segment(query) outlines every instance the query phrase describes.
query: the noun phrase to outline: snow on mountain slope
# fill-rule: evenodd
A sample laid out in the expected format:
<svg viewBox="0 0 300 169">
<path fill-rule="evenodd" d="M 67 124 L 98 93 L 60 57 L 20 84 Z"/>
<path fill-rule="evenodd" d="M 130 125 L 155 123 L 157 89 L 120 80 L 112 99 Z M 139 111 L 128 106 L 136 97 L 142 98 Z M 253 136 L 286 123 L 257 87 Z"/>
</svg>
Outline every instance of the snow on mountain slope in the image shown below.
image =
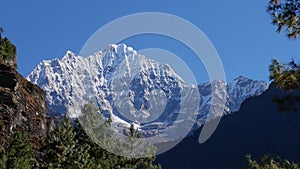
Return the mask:
<svg viewBox="0 0 300 169">
<path fill-rule="evenodd" d="M 268 85 L 266 82 L 262 81 L 257 81 L 241 76 L 240 76 L 233 80 L 233 82 L 227 85 L 227 90 L 229 94 L 229 106 L 231 111 L 234 112 L 239 110 L 241 105 L 243 101 L 252 96 L 255 96 L 260 95 L 268 89 Z"/>
<path fill-rule="evenodd" d="M 226 100 L 226 107 L 224 108 L 225 112 L 219 112 L 221 113 L 216 116 L 221 116 L 227 113 L 230 113 L 238 111 L 243 101 L 250 97 L 255 96 L 261 95 L 263 93 L 268 89 L 268 85 L 266 82 L 262 81 L 258 81 L 244 77 L 245 76 L 240 76 L 236 78 L 235 78 L 232 83 L 230 83 L 226 84 L 225 82 L 221 81 L 215 81 L 212 83 L 206 83 L 200 84 L 198 85 L 199 91 L 203 99 L 201 103 L 201 110 L 205 112 L 208 112 L 210 106 L 211 92 L 211 86 L 215 87 L 219 89 L 223 89 L 223 91 L 219 90 L 221 91 L 220 98 L 222 98 Z"/>
<path fill-rule="evenodd" d="M 80 115 L 80 109 L 82 105 L 92 100 L 98 104 L 105 117 L 111 117 L 115 124 L 128 126 L 129 121 L 141 126 L 141 129 L 153 132 L 160 132 L 156 129 L 163 129 L 175 122 L 180 124 L 180 120 L 176 120 L 182 104 L 181 98 L 187 93 L 195 92 L 196 86 L 189 86 L 174 72 L 170 66 L 147 58 L 124 44 L 116 45 L 112 44 L 105 49 L 85 58 L 68 51 L 62 59 L 56 59 L 43 61 L 28 75 L 27 79 L 32 82 L 38 85 L 46 92 L 47 102 L 50 108 L 55 111 L 61 113 L 68 113 L 69 116 L 76 117 Z M 207 118 L 213 118 L 217 116 L 223 116 L 224 114 L 238 110 L 242 102 L 249 97 L 262 94 L 269 86 L 263 81 L 256 81 L 240 76 L 231 83 L 227 84 L 222 81 L 215 81 L 198 85 L 199 97 L 189 98 L 188 102 L 193 103 L 200 108 L 197 111 L 197 121 L 202 125 Z M 215 98 L 212 117 L 208 117 L 212 98 Z"/>
</svg>

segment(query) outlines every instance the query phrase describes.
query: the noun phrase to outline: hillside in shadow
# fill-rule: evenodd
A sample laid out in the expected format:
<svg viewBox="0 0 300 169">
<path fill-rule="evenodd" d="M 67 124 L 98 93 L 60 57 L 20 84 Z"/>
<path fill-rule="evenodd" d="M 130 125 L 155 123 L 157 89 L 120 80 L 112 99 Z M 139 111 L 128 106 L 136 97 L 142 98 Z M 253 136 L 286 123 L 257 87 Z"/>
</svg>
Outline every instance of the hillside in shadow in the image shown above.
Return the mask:
<svg viewBox="0 0 300 169">
<path fill-rule="evenodd" d="M 286 93 L 270 84 L 270 88 L 262 95 L 247 99 L 242 105 L 239 111 L 227 116 L 223 117 L 218 127 L 213 135 L 207 142 L 200 144 L 197 142 L 200 130 L 192 137 L 185 138 L 181 143 L 169 151 L 157 157 L 157 161 L 166 169 L 181 169 L 185 168 L 192 169 L 237 169 L 246 168 L 247 166 L 245 159 L 245 154 L 251 154 L 253 158 L 257 159 L 265 154 L 269 154 L 275 156 L 280 156 L 294 162 L 300 163 L 300 111 L 296 112 L 282 112 L 278 110 L 278 107 L 274 101 L 274 98 L 281 96 Z"/>
</svg>

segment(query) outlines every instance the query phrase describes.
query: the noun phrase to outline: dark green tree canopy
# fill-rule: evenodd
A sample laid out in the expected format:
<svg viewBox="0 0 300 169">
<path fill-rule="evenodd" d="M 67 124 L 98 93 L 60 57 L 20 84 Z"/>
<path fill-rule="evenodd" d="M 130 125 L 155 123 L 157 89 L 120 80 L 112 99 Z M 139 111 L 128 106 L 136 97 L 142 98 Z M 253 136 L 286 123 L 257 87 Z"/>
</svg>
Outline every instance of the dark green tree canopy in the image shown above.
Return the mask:
<svg viewBox="0 0 300 169">
<path fill-rule="evenodd" d="M 279 157 L 273 158 L 271 156 L 267 155 L 261 158 L 259 162 L 252 160 L 250 155 L 247 155 L 246 158 L 248 166 L 247 168 L 250 169 L 299 169 L 299 166 L 293 162 L 291 162 L 287 160 L 283 160 Z"/>
<path fill-rule="evenodd" d="M 272 21 L 273 24 L 277 26 L 277 32 L 282 32 L 280 31 L 285 30 L 288 37 L 289 38 L 293 39 L 297 38 L 300 32 L 300 0 L 270 0 L 268 5 L 267 12 L 271 15 Z"/>
<path fill-rule="evenodd" d="M 269 67 L 270 76 L 269 77 L 277 87 L 279 87 L 285 91 L 285 96 L 278 98 L 274 98 L 280 110 L 287 111 L 295 111 L 299 109 L 300 97 L 300 65 L 293 60 L 291 62 L 283 64 L 273 58 L 271 65 Z M 285 30 L 288 38 L 295 39 L 297 38 L 300 32 L 300 0 L 269 0 L 267 12 L 271 15 L 272 19 L 272 23 L 277 26 L 277 32 L 282 32 L 280 31 Z M 248 166 L 247 169 L 299 169 L 299 166 L 295 163 L 287 160 L 283 160 L 279 157 L 274 158 L 268 155 L 266 155 L 258 161 L 252 160 L 250 155 L 247 155 L 246 158 Z"/>
<path fill-rule="evenodd" d="M 284 112 L 295 112 L 300 109 L 300 65 L 296 64 L 294 60 L 286 64 L 281 63 L 275 59 L 273 59 L 272 63 L 269 68 L 270 74 L 269 78 L 272 80 L 275 85 L 276 86 L 284 90 L 284 92 L 282 92 L 280 97 L 278 97 L 274 98 L 274 100 L 280 110 Z"/>
<path fill-rule="evenodd" d="M 16 49 L 15 47 L 6 36 L 4 39 L 0 39 L 0 59 L 11 60 L 12 60 L 16 53 Z"/>
<path fill-rule="evenodd" d="M 17 59 L 17 55 L 16 48 L 7 37 L 3 38 L 2 37 L 1 35 L 4 31 L 2 27 L 0 27 L 0 63 L 3 64 L 8 65 L 16 69 L 17 65 L 16 61 Z"/>
<path fill-rule="evenodd" d="M 4 31 L 4 30 L 1 26 L 0 29 L 0 40 L 2 38 L 1 35 Z"/>
<path fill-rule="evenodd" d="M 32 158 L 33 152 L 32 147 L 27 135 L 23 133 L 19 132 L 18 132 L 11 135 L 6 144 L 5 147 L 0 147 L 0 168 L 2 169 L 9 168 L 18 169 L 16 168 L 28 169 L 32 168 L 33 162 L 31 156 Z"/>
<path fill-rule="evenodd" d="M 269 68 L 270 74 L 269 78 L 276 84 L 274 85 L 276 85 L 285 90 L 292 90 L 299 89 L 300 87 L 300 66 L 297 64 L 296 64 L 294 60 L 286 64 L 282 64 L 278 61 L 275 59 L 273 59 L 272 63 Z"/>
<path fill-rule="evenodd" d="M 77 168 L 75 169 L 97 168 L 94 164 L 94 158 L 90 156 L 88 152 L 90 148 L 87 144 L 80 144 L 76 138 L 76 133 L 73 126 L 70 123 L 68 118 L 64 118 L 61 122 L 57 122 L 58 127 L 53 130 L 50 135 L 47 139 L 47 143 L 44 149 L 44 168 L 61 168 L 72 169 Z"/>
<path fill-rule="evenodd" d="M 127 137 L 126 142 L 122 142 L 118 139 L 111 136 L 112 130 L 110 123 L 112 119 L 103 119 L 100 109 L 97 108 L 93 102 L 90 102 L 84 106 L 82 110 L 82 116 L 77 120 L 76 131 L 78 140 L 80 144 L 87 145 L 90 147 L 89 151 L 90 157 L 95 158 L 95 164 L 101 168 L 108 169 L 161 169 L 161 166 L 154 164 L 155 157 L 154 155 L 146 158 L 130 158 L 122 156 L 115 154 L 108 150 L 116 149 L 119 151 L 127 151 L 127 147 L 134 144 L 136 138 L 141 137 L 139 132 L 132 124 L 128 130 L 124 130 L 124 133 Z M 131 151 L 127 153 L 132 153 L 135 151 Z M 80 125 L 84 123 L 84 127 Z M 151 150 L 154 148 L 150 147 L 149 149 Z"/>
</svg>

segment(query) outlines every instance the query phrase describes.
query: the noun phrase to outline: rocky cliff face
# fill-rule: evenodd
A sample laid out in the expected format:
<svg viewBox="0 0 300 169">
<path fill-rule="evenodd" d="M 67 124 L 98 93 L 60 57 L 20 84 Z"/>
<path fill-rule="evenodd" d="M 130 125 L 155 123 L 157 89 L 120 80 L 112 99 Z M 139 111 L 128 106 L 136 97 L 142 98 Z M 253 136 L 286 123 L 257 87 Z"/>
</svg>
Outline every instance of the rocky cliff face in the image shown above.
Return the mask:
<svg viewBox="0 0 300 169">
<path fill-rule="evenodd" d="M 33 143 L 33 148 L 38 149 L 42 146 L 50 127 L 51 119 L 46 117 L 46 109 L 45 94 L 43 90 L 36 85 L 32 84 L 24 78 L 17 72 L 11 67 L 6 65 L 0 64 L 0 143 L 3 144 L 5 140 L 12 132 L 19 131 L 26 132 L 29 136 Z"/>
</svg>

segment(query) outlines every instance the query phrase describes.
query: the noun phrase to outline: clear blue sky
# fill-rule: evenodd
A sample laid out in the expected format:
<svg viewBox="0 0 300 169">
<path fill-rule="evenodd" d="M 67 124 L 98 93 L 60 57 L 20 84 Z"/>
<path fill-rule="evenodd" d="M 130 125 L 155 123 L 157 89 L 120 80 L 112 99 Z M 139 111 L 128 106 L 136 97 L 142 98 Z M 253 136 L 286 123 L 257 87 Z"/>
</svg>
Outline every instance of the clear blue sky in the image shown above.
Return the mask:
<svg viewBox="0 0 300 169">
<path fill-rule="evenodd" d="M 284 34 L 277 34 L 275 31 L 276 27 L 270 24 L 270 16 L 265 12 L 267 1 L 255 0 L 241 0 L 215 1 L 193 0 L 186 1 L 162 0 L 126 0 L 104 1 L 100 0 L 78 1 L 59 0 L 45 1 L 32 0 L 22 1 L 11 0 L 1 2 L 0 26 L 3 26 L 5 30 L 4 36 L 8 36 L 17 47 L 18 53 L 18 70 L 24 77 L 41 61 L 47 59 L 60 58 L 65 54 L 66 50 L 71 50 L 76 53 L 79 53 L 86 40 L 96 31 L 101 27 L 113 20 L 126 15 L 141 12 L 163 12 L 179 16 L 191 22 L 201 29 L 213 43 L 223 63 L 228 81 L 230 81 L 236 77 L 242 75 L 259 80 L 268 80 L 268 67 L 272 58 L 276 58 L 283 62 L 288 61 L 292 58 L 300 61 L 299 53 L 300 39 L 297 41 L 287 39 Z M 200 64 L 184 59 L 184 55 L 190 54 L 185 51 L 184 47 L 177 47 L 182 44 L 175 42 L 165 43 L 166 38 L 145 35 L 131 38 L 124 42 L 138 50 L 149 47 L 157 47 L 166 49 L 180 55 L 186 63 L 194 67 L 204 67 Z M 201 71 L 193 72 L 199 75 L 198 81 L 205 81 L 206 74 Z"/>
</svg>

